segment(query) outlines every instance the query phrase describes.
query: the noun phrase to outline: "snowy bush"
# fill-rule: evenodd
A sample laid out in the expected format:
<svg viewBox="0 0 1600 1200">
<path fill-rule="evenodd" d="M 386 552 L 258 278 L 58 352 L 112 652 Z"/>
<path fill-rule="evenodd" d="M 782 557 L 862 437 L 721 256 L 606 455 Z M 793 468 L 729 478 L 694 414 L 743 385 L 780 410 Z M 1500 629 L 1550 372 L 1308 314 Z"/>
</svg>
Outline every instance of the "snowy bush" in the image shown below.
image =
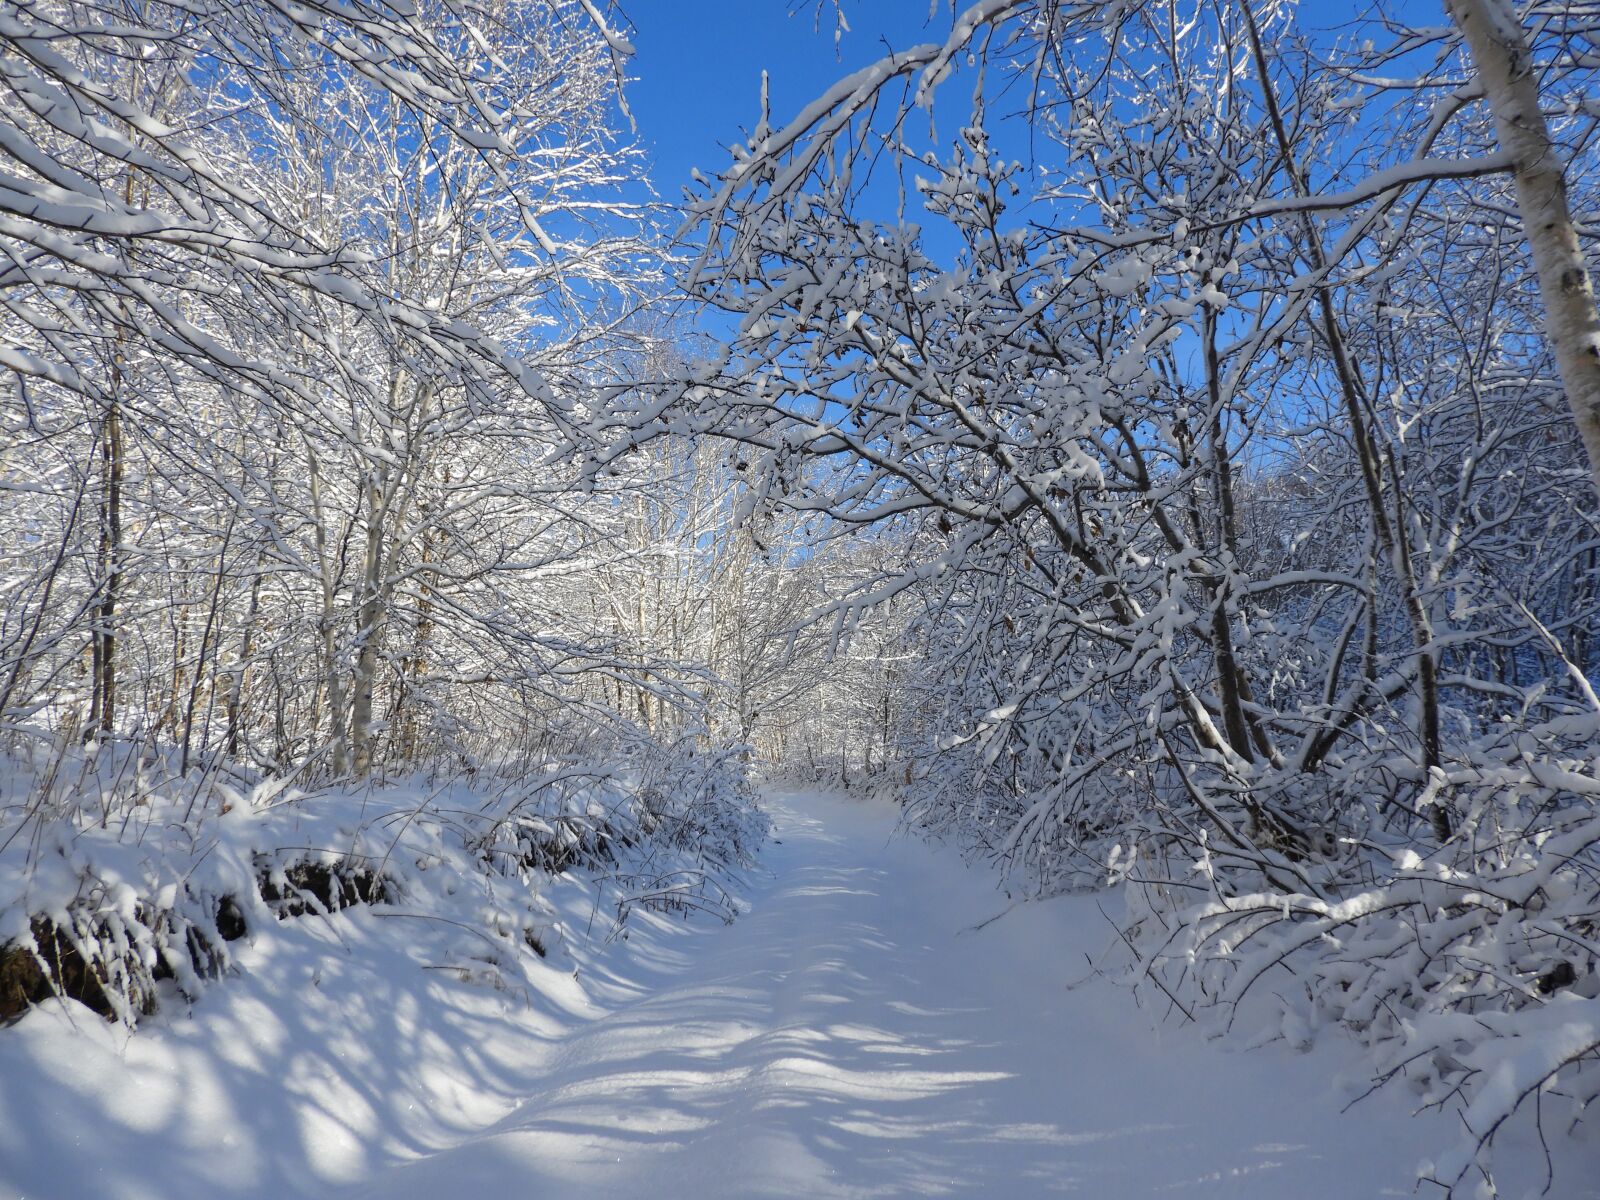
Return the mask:
<svg viewBox="0 0 1600 1200">
<path fill-rule="evenodd" d="M 499 873 L 556 872 L 576 865 L 619 886 L 619 920 L 636 903 L 658 908 L 707 909 L 730 921 L 737 910 L 728 885 L 730 874 L 747 865 L 767 834 L 767 820 L 744 773 L 739 747 L 702 747 L 692 736 L 665 747 L 637 741 L 617 745 L 619 765 L 602 768 L 570 764 L 500 789 L 472 820 L 477 832 L 468 845 Z"/>
<path fill-rule="evenodd" d="M 68 995 L 129 1026 L 164 997 L 194 999 L 205 982 L 232 966 L 229 944 L 267 923 L 369 904 L 418 919 L 455 922 L 508 953 L 544 952 L 553 932 L 539 890 L 550 876 L 577 869 L 598 880 L 622 922 L 634 905 L 736 914 L 732 883 L 766 835 L 766 823 L 734 752 L 696 748 L 691 740 L 664 748 L 636 739 L 627 758 L 615 764 L 556 762 L 529 776 L 434 779 L 422 775 L 387 783 L 303 789 L 282 781 L 209 771 L 183 774 L 172 759 L 113 744 L 41 753 L 35 761 L 10 760 L 0 805 L 0 1017 L 11 1017 L 54 992 Z"/>
<path fill-rule="evenodd" d="M 1463 1140 L 1424 1168 L 1424 1176 L 1451 1193 L 1476 1179 L 1492 1191 L 1492 1144 L 1505 1122 L 1526 1105 L 1543 1135 L 1575 1127 L 1600 1091 L 1600 764 L 1592 756 L 1598 721 L 1591 719 L 1479 746 L 1476 760 L 1446 767 L 1430 787 L 1450 793 L 1462 820 L 1453 838 L 1440 847 L 1391 831 L 1374 803 L 1369 827 L 1324 856 L 1284 866 L 1304 888 L 1283 887 L 1260 863 L 1202 836 L 1198 845 L 1153 837 L 1119 857 L 1114 873 L 1128 882 L 1129 914 L 1124 931 L 1138 958 L 1128 977 L 1160 1005 L 1174 1005 L 1217 1029 L 1249 1028 L 1252 1037 L 1307 1043 L 1325 1026 L 1343 1026 L 1368 1046 L 1374 1087 L 1405 1081 L 1423 1106 L 1459 1105 Z"/>
</svg>

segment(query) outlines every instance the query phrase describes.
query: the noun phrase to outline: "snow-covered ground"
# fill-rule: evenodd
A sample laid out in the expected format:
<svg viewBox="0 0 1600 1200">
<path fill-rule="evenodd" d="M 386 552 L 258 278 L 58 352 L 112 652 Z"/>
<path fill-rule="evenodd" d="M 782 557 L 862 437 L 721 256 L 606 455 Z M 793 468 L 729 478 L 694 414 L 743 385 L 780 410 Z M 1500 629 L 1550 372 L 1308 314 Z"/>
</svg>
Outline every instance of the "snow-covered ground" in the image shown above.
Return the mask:
<svg viewBox="0 0 1600 1200">
<path fill-rule="evenodd" d="M 245 952 L 242 976 L 210 989 L 191 1013 L 160 1017 L 135 1035 L 50 1005 L 0 1033 L 0 1195 L 118 1200 L 308 1196 L 495 1200 L 541 1196 L 624 1198 L 955 1196 L 1348 1200 L 1411 1195 L 1416 1164 L 1449 1138 L 1449 1116 L 1411 1117 L 1402 1091 L 1384 1091 L 1348 1111 L 1334 1076 L 1351 1051 L 1335 1037 L 1307 1055 L 1276 1045 L 1241 1053 L 1133 1008 L 1127 992 L 1086 975 L 1111 933 L 1093 898 L 1075 897 L 1006 909 L 991 876 L 945 851 L 892 835 L 892 807 L 803 792 L 769 796 L 775 834 L 751 880 L 750 912 L 730 927 L 634 913 L 626 940 L 605 941 L 576 886 L 551 896 L 568 921 L 570 957 L 545 966 L 532 994 L 514 994 L 423 968 L 449 932 L 363 910 L 291 923 Z M 1566 1198 L 1600 1195 L 1594 1171 L 1567 1174 Z"/>
</svg>

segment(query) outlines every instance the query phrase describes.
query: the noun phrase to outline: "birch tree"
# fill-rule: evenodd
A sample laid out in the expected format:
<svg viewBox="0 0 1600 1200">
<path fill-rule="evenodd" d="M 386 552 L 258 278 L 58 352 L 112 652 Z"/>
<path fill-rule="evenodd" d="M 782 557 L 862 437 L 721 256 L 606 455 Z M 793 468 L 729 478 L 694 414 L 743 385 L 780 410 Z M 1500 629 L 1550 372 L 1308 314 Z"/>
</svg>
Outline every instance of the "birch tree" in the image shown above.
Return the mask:
<svg viewBox="0 0 1600 1200">
<path fill-rule="evenodd" d="M 1448 0 L 1447 7 L 1469 46 L 1479 82 L 1494 117 L 1498 141 L 1511 160 L 1518 208 L 1537 272 L 1544 309 L 1544 327 L 1555 354 L 1569 406 L 1585 447 L 1596 490 L 1600 494 L 1600 318 L 1588 265 L 1570 211 L 1562 152 L 1552 137 L 1542 109 L 1535 57 L 1515 8 L 1508 0 Z"/>
</svg>

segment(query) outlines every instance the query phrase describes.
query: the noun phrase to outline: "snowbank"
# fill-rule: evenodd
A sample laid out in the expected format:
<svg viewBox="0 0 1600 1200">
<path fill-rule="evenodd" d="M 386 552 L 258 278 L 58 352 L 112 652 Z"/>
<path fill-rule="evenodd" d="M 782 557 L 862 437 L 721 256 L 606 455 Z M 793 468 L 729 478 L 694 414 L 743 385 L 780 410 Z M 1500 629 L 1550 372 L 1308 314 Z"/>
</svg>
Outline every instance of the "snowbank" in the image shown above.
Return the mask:
<svg viewBox="0 0 1600 1200">
<path fill-rule="evenodd" d="M 12 961 L 24 952 L 42 972 L 75 965 L 94 985 L 83 999 L 45 998 L 0 1032 L 0 1196 L 279 1196 L 325 1190 L 505 1112 L 527 1089 L 528 1042 L 549 1043 L 592 1012 L 591 986 L 621 977 L 614 964 L 634 928 L 679 924 L 686 913 L 737 914 L 740 872 L 765 834 L 766 821 L 731 757 L 683 747 L 620 768 L 556 762 L 536 778 L 405 782 L 304 792 L 269 781 L 158 779 L 159 762 L 72 762 L 70 787 L 57 788 L 25 767 L 12 773 L 0 843 L 0 937 Z"/>
</svg>

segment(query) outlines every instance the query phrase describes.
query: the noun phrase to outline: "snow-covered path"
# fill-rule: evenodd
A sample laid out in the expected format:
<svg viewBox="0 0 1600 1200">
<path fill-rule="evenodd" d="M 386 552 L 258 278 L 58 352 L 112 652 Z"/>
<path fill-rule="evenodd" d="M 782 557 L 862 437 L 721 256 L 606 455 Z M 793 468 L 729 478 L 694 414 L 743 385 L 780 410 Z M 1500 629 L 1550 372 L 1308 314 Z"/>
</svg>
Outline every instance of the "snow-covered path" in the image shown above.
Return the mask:
<svg viewBox="0 0 1600 1200">
<path fill-rule="evenodd" d="M 1300 1055 L 1281 1047 L 1234 1053 L 1131 1009 L 1127 995 L 1099 980 L 1069 991 L 1110 932 L 1089 898 L 1070 898 L 1013 909 L 979 932 L 972 925 L 1005 907 L 986 872 L 964 869 L 954 854 L 891 835 L 891 807 L 799 793 L 772 797 L 777 842 L 766 849 L 751 912 L 733 926 L 636 944 L 634 998 L 574 1030 L 551 1051 L 544 1086 L 490 1130 L 370 1180 L 357 1194 L 399 1198 L 573 1196 L 700 1200 L 713 1197 L 1042 1196 L 1064 1194 L 1119 1200 L 1157 1196 L 1345 1200 L 1412 1194 L 1412 1172 L 1439 1125 L 1407 1116 L 1400 1095 L 1381 1094 L 1345 1114 L 1329 1077 L 1338 1051 Z"/>
</svg>

